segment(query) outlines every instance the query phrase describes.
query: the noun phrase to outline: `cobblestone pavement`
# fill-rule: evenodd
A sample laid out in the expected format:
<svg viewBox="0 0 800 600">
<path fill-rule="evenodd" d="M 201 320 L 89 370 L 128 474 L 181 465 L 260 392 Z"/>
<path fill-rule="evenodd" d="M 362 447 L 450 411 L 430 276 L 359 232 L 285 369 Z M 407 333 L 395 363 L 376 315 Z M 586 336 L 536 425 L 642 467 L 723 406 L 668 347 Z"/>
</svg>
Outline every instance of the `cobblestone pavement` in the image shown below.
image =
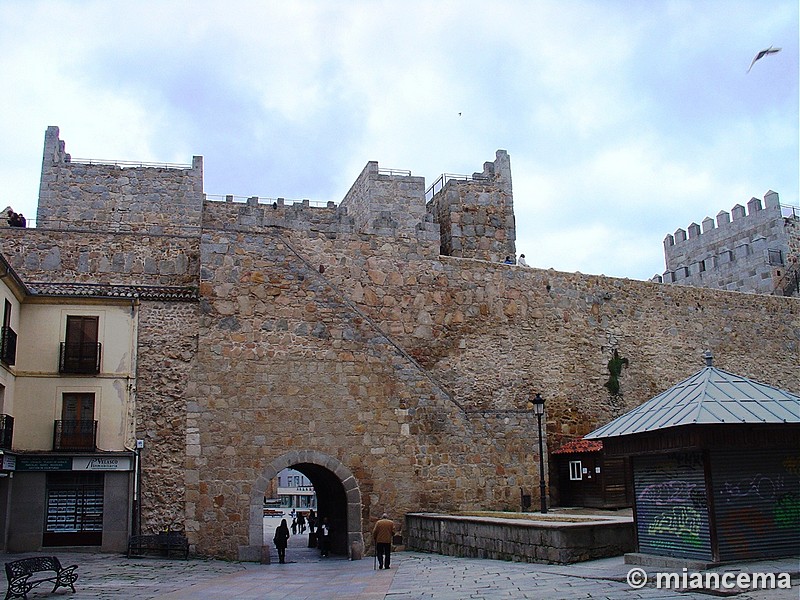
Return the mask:
<svg viewBox="0 0 800 600">
<path fill-rule="evenodd" d="M 306 548 L 306 535 L 290 539 L 286 565 L 263 565 L 202 559 L 172 560 L 153 558 L 129 559 L 118 554 L 56 552 L 63 564 L 78 564 L 77 593 L 60 590 L 54 594 L 43 584 L 28 595 L 31 600 L 66 598 L 70 600 L 124 599 L 250 600 L 305 600 L 350 600 L 577 599 L 707 599 L 714 598 L 707 593 L 657 590 L 652 583 L 642 589 L 633 589 L 624 580 L 630 567 L 620 557 L 569 565 L 539 565 L 479 559 L 458 558 L 410 552 L 394 553 L 391 570 L 375 570 L 372 556 L 356 562 L 336 557 L 321 559 L 315 550 Z M 765 590 L 737 593 L 737 600 L 797 600 L 800 596 L 800 559 L 727 566 L 729 571 L 793 573 L 793 587 L 788 590 Z M 0 554 L 4 562 L 32 554 Z M 648 568 L 651 578 L 655 569 Z"/>
</svg>

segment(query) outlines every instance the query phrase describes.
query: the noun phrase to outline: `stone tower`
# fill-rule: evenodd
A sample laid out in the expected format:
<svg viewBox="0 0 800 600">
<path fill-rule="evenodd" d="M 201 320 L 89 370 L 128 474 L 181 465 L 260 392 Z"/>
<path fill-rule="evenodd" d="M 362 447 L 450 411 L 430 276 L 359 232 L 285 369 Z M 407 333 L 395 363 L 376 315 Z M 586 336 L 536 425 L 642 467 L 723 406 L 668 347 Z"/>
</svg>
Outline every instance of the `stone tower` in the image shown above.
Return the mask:
<svg viewBox="0 0 800 600">
<path fill-rule="evenodd" d="M 759 198 L 752 198 L 745 207 L 737 203 L 730 212 L 720 211 L 714 219 L 706 217 L 701 226 L 693 222 L 687 230 L 679 229 L 665 237 L 664 244 L 666 270 L 663 276 L 655 276 L 655 281 L 738 291 L 783 295 L 800 295 L 798 283 L 798 262 L 800 258 L 800 211 L 795 207 L 781 206 L 777 192 L 769 191 L 764 197 L 764 206 Z"/>
<path fill-rule="evenodd" d="M 442 175 L 429 189 L 430 199 L 428 203 L 428 209 L 440 227 L 441 246 L 440 251 L 442 255 L 493 261 L 501 261 L 507 256 L 515 257 L 515 220 L 514 216 L 510 158 L 506 150 L 497 150 L 495 161 L 484 163 L 484 172 L 466 176 Z"/>
</svg>

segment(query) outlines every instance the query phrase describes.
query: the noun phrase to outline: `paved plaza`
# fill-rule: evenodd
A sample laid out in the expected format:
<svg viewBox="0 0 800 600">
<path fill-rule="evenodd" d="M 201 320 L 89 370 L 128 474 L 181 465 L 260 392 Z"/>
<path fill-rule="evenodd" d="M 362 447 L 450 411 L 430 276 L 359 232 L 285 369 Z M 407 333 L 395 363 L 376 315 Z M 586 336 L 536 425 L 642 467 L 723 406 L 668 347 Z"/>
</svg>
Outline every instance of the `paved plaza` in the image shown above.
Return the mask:
<svg viewBox="0 0 800 600">
<path fill-rule="evenodd" d="M 458 558 L 412 552 L 394 553 L 390 570 L 374 570 L 373 556 L 352 562 L 340 557 L 320 558 L 316 550 L 307 548 L 307 534 L 291 537 L 286 564 L 256 564 L 197 559 L 127 558 L 118 554 L 55 552 L 65 565 L 78 564 L 77 593 L 61 590 L 51 595 L 49 587 L 40 586 L 27 596 L 32 600 L 48 598 L 78 600 L 126 599 L 219 600 L 305 600 L 360 600 L 565 599 L 708 599 L 715 597 L 707 593 L 658 590 L 652 581 L 642 589 L 633 589 L 625 580 L 630 567 L 619 557 L 564 566 L 516 563 L 491 560 Z M 739 600 L 796 600 L 800 598 L 799 559 L 726 566 L 727 571 L 792 573 L 792 589 L 786 590 L 753 591 L 734 593 Z M 2 554 L 4 562 L 32 554 Z M 656 569 L 647 568 L 651 580 Z"/>
</svg>

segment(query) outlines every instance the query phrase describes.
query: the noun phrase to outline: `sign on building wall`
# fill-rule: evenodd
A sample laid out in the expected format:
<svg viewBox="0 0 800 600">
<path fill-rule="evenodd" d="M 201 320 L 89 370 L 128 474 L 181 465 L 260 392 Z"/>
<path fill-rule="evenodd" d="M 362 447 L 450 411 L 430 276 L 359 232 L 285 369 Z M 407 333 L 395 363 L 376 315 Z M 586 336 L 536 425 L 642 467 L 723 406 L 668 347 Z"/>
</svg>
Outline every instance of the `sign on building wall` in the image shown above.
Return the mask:
<svg viewBox="0 0 800 600">
<path fill-rule="evenodd" d="M 109 471 L 127 471 L 131 470 L 131 457 L 74 457 L 72 460 L 72 470 Z"/>
<path fill-rule="evenodd" d="M 12 457 L 5 455 L 3 459 L 3 467 L 10 470 L 24 471 L 132 471 L 132 459 L 128 456 L 100 457 L 94 456 L 71 457 L 55 456 L 20 456 Z M 15 464 L 7 461 L 16 457 Z M 13 466 L 6 466 L 8 464 Z"/>
<path fill-rule="evenodd" d="M 72 470 L 72 457 L 50 456 L 18 456 L 16 462 L 16 471 L 59 471 Z"/>
</svg>

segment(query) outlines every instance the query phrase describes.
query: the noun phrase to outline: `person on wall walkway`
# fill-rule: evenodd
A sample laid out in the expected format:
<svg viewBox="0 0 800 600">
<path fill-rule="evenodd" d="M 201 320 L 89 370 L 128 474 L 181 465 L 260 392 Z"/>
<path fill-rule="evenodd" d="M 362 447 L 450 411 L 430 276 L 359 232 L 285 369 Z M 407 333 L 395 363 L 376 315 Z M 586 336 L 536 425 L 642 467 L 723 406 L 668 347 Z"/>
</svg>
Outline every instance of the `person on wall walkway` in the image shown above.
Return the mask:
<svg viewBox="0 0 800 600">
<path fill-rule="evenodd" d="M 390 569 L 391 546 L 394 533 L 394 525 L 393 521 L 389 519 L 385 512 L 381 519 L 377 521 L 371 534 L 376 545 L 376 551 L 379 565 L 379 569 Z"/>
<path fill-rule="evenodd" d="M 288 540 L 290 536 L 289 530 L 286 519 L 282 519 L 281 523 L 276 530 L 273 540 L 278 554 L 280 564 L 285 564 L 285 554 L 288 543 Z"/>
</svg>

